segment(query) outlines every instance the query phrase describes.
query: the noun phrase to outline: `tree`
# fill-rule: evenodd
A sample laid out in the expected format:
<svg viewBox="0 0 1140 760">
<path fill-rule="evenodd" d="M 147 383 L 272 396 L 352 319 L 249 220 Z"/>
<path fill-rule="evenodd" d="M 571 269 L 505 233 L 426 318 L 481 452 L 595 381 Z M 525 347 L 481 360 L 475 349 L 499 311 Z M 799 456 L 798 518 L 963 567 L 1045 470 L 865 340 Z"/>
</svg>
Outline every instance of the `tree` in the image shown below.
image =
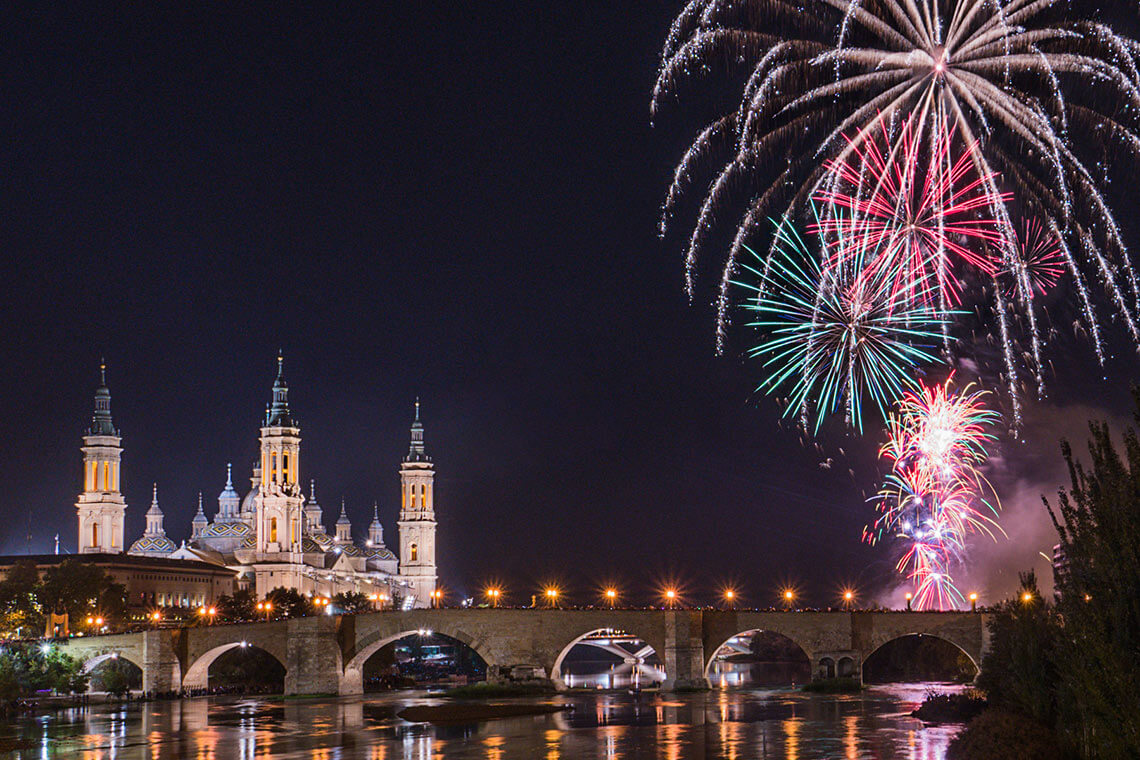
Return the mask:
<svg viewBox="0 0 1140 760">
<path fill-rule="evenodd" d="M 122 619 L 126 610 L 126 594 L 125 587 L 112 581 L 103 569 L 75 558 L 68 558 L 59 564 L 46 570 L 36 593 L 40 606 L 44 612 L 67 613 L 71 621 L 78 621 L 96 612 L 107 621 Z"/>
<path fill-rule="evenodd" d="M 333 606 L 349 614 L 354 614 L 373 611 L 374 605 L 367 595 L 357 592 L 339 593 L 331 599 Z"/>
<path fill-rule="evenodd" d="M 1087 757 L 1140 757 L 1140 679 L 1135 675 L 1140 672 L 1140 439 L 1132 426 L 1123 433 L 1123 457 L 1112 441 L 1107 423 L 1090 422 L 1089 467 L 1076 460 L 1068 443 L 1062 441 L 1062 451 L 1070 474 L 1071 488 L 1059 492 L 1056 505 L 1045 502 L 1059 535 L 1066 562 L 1058 584 L 1058 608 L 1065 630 L 1058 652 L 1057 667 L 1061 682 L 1061 725 Z M 1140 390 L 1132 388 L 1138 411 L 1134 418 L 1140 423 Z"/>
<path fill-rule="evenodd" d="M 999 604 L 993 611 L 989 623 L 990 647 L 983 661 L 978 681 L 992 706 L 1030 718 L 1043 725 L 1054 725 L 1057 709 L 1057 680 L 1056 661 L 1057 643 L 1060 637 L 1057 616 L 1040 594 L 1034 571 L 1020 574 L 1021 585 L 1017 597 Z"/>
<path fill-rule="evenodd" d="M 13 565 L 0 585 L 0 631 L 14 637 L 18 637 L 41 634 L 43 629 L 43 617 L 37 593 L 40 583 L 39 573 L 35 563 L 29 560 L 20 560 Z"/>
<path fill-rule="evenodd" d="M 267 600 L 272 602 L 278 615 L 285 617 L 299 617 L 307 615 L 311 610 L 311 602 L 294 588 L 277 587 L 269 592 L 266 596 Z"/>
<path fill-rule="evenodd" d="M 224 595 L 218 599 L 217 607 L 223 619 L 232 622 L 251 621 L 256 619 L 256 596 L 254 591 L 250 589 L 242 589 L 235 592 L 232 596 Z"/>
</svg>

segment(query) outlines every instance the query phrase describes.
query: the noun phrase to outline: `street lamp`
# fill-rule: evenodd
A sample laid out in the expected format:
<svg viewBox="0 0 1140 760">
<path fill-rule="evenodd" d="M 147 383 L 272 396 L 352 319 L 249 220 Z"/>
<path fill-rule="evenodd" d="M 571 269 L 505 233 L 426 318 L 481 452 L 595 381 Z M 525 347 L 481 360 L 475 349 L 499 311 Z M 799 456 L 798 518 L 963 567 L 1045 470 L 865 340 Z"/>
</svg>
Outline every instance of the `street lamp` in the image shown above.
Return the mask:
<svg viewBox="0 0 1140 760">
<path fill-rule="evenodd" d="M 906 610 L 911 612 L 912 607 L 912 603 L 913 595 L 911 592 L 906 592 L 905 596 L 906 604 Z"/>
<path fill-rule="evenodd" d="M 733 608 L 735 603 L 736 597 L 736 592 L 732 589 L 726 589 L 723 594 L 726 602 L 730 608 Z"/>
<path fill-rule="evenodd" d="M 971 605 L 971 611 L 976 613 L 978 594 L 975 592 L 971 592 L 968 597 L 970 601 Z"/>
<path fill-rule="evenodd" d="M 545 590 L 545 594 L 549 606 L 553 608 L 557 606 L 557 599 L 559 595 L 558 589 L 550 587 Z"/>
<path fill-rule="evenodd" d="M 618 595 L 617 590 L 613 588 L 607 588 L 605 591 L 605 597 L 611 608 L 615 608 Z"/>
<path fill-rule="evenodd" d="M 788 588 L 784 590 L 783 595 L 784 602 L 786 607 L 790 609 L 794 601 L 795 597 L 795 593 L 793 589 Z"/>
<path fill-rule="evenodd" d="M 855 596 L 854 591 L 850 589 L 845 589 L 843 593 L 843 604 L 846 609 L 850 609 L 854 602 Z"/>
<path fill-rule="evenodd" d="M 161 621 L 162 617 L 161 613 L 158 611 L 154 611 L 150 616 L 151 622 L 157 623 Z"/>
<path fill-rule="evenodd" d="M 666 603 L 669 608 L 673 608 L 675 606 L 677 598 L 677 590 L 670 588 L 664 591 L 664 596 L 666 600 Z"/>
<path fill-rule="evenodd" d="M 1022 601 L 1027 604 L 1033 601 L 1033 595 L 1030 591 L 1025 591 L 1022 596 Z"/>
<path fill-rule="evenodd" d="M 434 608 L 438 608 L 442 607 L 442 603 L 443 593 L 442 589 L 436 589 L 430 592 L 430 596 L 433 600 L 432 605 Z"/>
<path fill-rule="evenodd" d="M 494 587 L 486 589 L 486 596 L 491 600 L 492 607 L 497 608 L 502 593 L 500 589 Z"/>
</svg>

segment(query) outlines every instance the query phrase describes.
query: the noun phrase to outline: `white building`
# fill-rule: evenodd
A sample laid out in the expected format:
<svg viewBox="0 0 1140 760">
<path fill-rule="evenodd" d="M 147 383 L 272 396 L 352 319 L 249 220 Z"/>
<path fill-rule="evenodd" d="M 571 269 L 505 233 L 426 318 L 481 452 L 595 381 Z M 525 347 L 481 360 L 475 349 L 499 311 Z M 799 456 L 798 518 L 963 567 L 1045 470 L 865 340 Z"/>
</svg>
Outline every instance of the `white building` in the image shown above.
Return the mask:
<svg viewBox="0 0 1140 760">
<path fill-rule="evenodd" d="M 209 562 L 233 569 L 240 585 L 254 589 L 259 598 L 278 587 L 294 588 L 304 594 L 330 597 L 343 592 L 364 593 L 381 603 L 428 607 L 438 579 L 435 551 L 434 466 L 425 452 L 418 399 L 416 403 L 409 452 L 400 467 L 399 557 L 386 547 L 376 505 L 366 539 L 356 540 L 343 504 L 332 536 L 326 531 L 312 480 L 307 499 L 301 488 L 301 430 L 289 410 L 282 358 L 278 356 L 278 371 L 260 435 L 260 459 L 252 466 L 251 488 L 243 499 L 235 488 L 230 464 L 213 518 L 207 516 L 199 493 L 198 511 L 191 523 L 190 539 L 178 547 L 166 536 L 155 484 L 145 532 L 129 549 L 128 554 Z M 121 439 L 111 420 L 109 395 L 102 366 L 102 381 L 95 395 L 95 413 L 92 426 L 83 440 L 85 487 L 77 502 L 80 552 L 123 553 L 126 503 L 120 490 Z"/>
</svg>

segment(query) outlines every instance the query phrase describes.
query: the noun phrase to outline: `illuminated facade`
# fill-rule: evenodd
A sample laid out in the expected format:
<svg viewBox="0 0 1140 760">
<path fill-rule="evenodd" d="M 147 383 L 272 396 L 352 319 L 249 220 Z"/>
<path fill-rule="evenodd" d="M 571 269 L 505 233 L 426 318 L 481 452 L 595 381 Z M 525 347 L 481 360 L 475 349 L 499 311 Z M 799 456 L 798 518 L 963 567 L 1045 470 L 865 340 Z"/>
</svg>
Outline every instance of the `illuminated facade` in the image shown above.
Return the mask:
<svg viewBox="0 0 1140 760">
<path fill-rule="evenodd" d="M 126 550 L 131 555 L 199 563 L 204 562 L 232 570 L 239 586 L 252 588 L 260 598 L 276 587 L 294 588 L 304 594 L 329 597 L 348 592 L 363 593 L 382 603 L 413 607 L 429 607 L 437 576 L 435 553 L 434 466 L 425 453 L 417 400 L 409 453 L 400 467 L 401 505 L 399 524 L 401 559 L 385 545 L 377 506 L 365 541 L 356 542 L 343 504 L 332 536 L 326 531 L 312 480 L 308 499 L 301 489 L 300 465 L 301 443 L 300 427 L 290 412 L 282 358 L 278 357 L 277 374 L 259 439 L 260 456 L 253 466 L 250 491 L 243 499 L 234 487 L 232 467 L 227 465 L 226 483 L 218 498 L 218 511 L 209 519 L 199 494 L 198 511 L 191 523 L 190 538 L 178 546 L 166 536 L 155 484 L 144 534 Z M 119 489 L 121 440 L 110 419 L 110 395 L 104 379 L 96 393 L 94 421 L 84 440 L 84 490 L 77 501 L 80 551 L 112 554 L 125 552 L 123 530 L 127 505 Z"/>
<path fill-rule="evenodd" d="M 118 553 L 124 551 L 124 531 L 126 503 L 120 490 L 121 438 L 113 424 L 110 409 L 110 393 L 106 384 L 105 365 L 100 365 L 101 381 L 95 394 L 94 415 L 87 435 L 83 436 L 84 476 L 84 491 L 79 495 L 76 505 L 78 516 L 78 550 L 82 553 Z"/>
</svg>

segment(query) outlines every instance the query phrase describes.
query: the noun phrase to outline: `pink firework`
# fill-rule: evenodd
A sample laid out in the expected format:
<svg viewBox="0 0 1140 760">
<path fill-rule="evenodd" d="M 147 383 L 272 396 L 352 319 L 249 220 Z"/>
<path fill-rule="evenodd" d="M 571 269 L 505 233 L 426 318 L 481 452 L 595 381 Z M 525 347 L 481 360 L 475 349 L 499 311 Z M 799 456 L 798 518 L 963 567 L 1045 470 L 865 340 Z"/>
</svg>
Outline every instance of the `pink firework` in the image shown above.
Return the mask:
<svg viewBox="0 0 1140 760">
<path fill-rule="evenodd" d="M 971 160 L 973 145 L 954 157 L 952 127 L 931 135 L 915 129 L 913 116 L 902 123 L 894 136 L 886 120 L 879 120 L 879 135 L 861 131 L 854 137 L 846 136 L 848 147 L 839 160 L 828 161 L 825 165 L 831 175 L 824 188 L 813 196 L 832 210 L 817 226 L 828 236 L 877 252 L 879 263 L 892 269 L 898 287 L 910 293 L 932 290 L 921 286 L 924 281 L 935 283 L 940 305 L 958 305 L 963 284 L 955 272 L 965 266 L 992 277 L 999 269 L 986 253 L 987 246 L 1002 247 L 1006 238 L 993 210 L 1001 208 L 1010 196 L 996 191 L 996 173 L 977 173 Z M 846 256 L 851 252 L 837 247 L 832 256 Z"/>
<path fill-rule="evenodd" d="M 1031 300 L 1036 293 L 1043 296 L 1056 285 L 1064 271 L 1064 263 L 1057 238 L 1048 232 L 1039 219 L 1032 218 L 1025 221 L 1020 232 L 1010 262 L 1000 262 L 1003 275 L 1011 277 L 1013 281 L 1010 288 L 1011 297 L 1020 290 Z"/>
<path fill-rule="evenodd" d="M 961 393 L 950 391 L 951 376 L 943 385 L 923 386 L 919 392 L 907 393 L 888 422 L 888 439 L 880 455 L 891 463 L 892 470 L 877 497 L 879 517 L 865 532 L 864 539 L 873 544 L 887 536 L 903 543 L 905 549 L 895 568 L 914 586 L 914 604 L 920 609 L 948 609 L 965 601 L 954 585 L 950 568 L 962 559 L 966 537 L 977 532 L 992 536 L 1001 530 L 996 521 L 996 499 L 986 498 L 994 492 L 978 469 L 987 457 L 985 445 L 994 438 L 988 431 L 999 415 L 983 406 L 984 392 L 972 390 L 968 385 Z"/>
</svg>

